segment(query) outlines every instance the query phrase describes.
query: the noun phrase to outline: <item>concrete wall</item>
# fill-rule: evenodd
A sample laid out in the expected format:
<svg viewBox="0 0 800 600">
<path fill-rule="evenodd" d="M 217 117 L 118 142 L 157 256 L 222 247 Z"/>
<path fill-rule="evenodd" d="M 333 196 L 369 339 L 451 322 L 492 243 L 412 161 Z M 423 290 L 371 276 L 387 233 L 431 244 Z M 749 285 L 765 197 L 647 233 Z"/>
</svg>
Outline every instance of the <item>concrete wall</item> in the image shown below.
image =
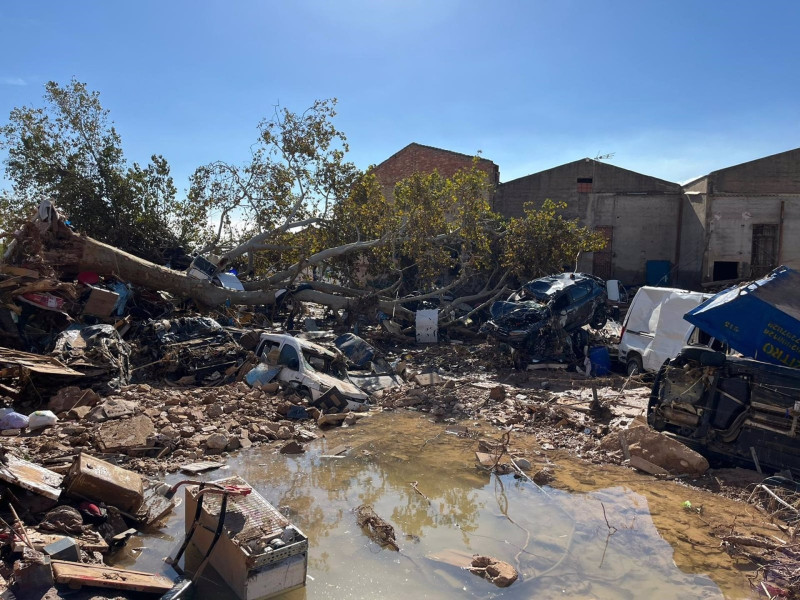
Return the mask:
<svg viewBox="0 0 800 600">
<path fill-rule="evenodd" d="M 800 193 L 800 148 L 715 171 L 709 175 L 709 193 L 720 194 L 751 195 L 790 194 Z"/>
<path fill-rule="evenodd" d="M 569 218 L 578 217 L 590 223 L 592 206 L 588 201 L 588 194 L 578 192 L 577 179 L 592 179 L 592 194 L 610 193 L 641 194 L 680 194 L 680 185 L 586 158 L 501 184 L 495 202 L 495 211 L 506 217 L 519 217 L 524 215 L 523 208 L 526 202 L 531 202 L 538 207 L 547 198 L 557 201 L 565 201 L 568 206 L 565 215 Z"/>
<path fill-rule="evenodd" d="M 373 171 L 381 184 L 384 195 L 387 199 L 392 199 L 395 184 L 415 173 L 427 174 L 436 171 L 445 178 L 451 177 L 459 170 L 472 168 L 474 157 L 468 155 L 414 143 L 412 143 L 401 150 L 375 167 Z M 477 169 L 487 173 L 489 183 L 496 187 L 499 182 L 499 167 L 491 161 L 486 159 L 478 159 Z"/>
<path fill-rule="evenodd" d="M 706 193 L 687 193 L 681 196 L 680 216 L 679 249 L 676 261 L 676 275 L 674 279 L 674 286 L 686 289 L 699 289 L 702 281 L 703 263 L 707 241 L 706 236 Z"/>
<path fill-rule="evenodd" d="M 729 196 L 716 194 L 711 197 L 708 216 L 708 232 L 709 238 L 703 271 L 704 281 L 712 281 L 714 262 L 719 261 L 739 262 L 738 278 L 750 278 L 753 225 L 764 224 L 777 224 L 780 232 L 778 264 L 787 264 L 794 267 L 800 267 L 800 193 L 797 197 L 781 196 Z M 783 224 L 781 228 L 781 204 L 783 204 Z"/>
<path fill-rule="evenodd" d="M 676 252 L 678 216 L 681 190 L 679 185 L 590 159 L 582 159 L 577 161 L 501 184 L 495 202 L 495 211 L 507 217 L 520 217 L 524 215 L 524 206 L 529 201 L 537 208 L 547 199 L 567 202 L 567 207 L 563 213 L 565 218 L 576 218 L 589 228 L 612 227 L 612 277 L 628 285 L 645 284 L 646 263 L 650 260 L 667 260 L 674 263 Z M 580 258 L 577 268 L 590 274 L 593 270 L 593 255 L 588 253 Z M 579 192 L 578 179 L 591 179 L 591 192 Z"/>
<path fill-rule="evenodd" d="M 676 255 L 677 229 L 680 195 L 654 195 L 598 194 L 596 199 L 597 205 L 594 212 L 594 227 L 612 226 L 612 278 L 621 280 L 625 285 L 639 285 L 645 283 L 646 265 L 648 261 L 670 261 L 673 265 Z"/>
</svg>

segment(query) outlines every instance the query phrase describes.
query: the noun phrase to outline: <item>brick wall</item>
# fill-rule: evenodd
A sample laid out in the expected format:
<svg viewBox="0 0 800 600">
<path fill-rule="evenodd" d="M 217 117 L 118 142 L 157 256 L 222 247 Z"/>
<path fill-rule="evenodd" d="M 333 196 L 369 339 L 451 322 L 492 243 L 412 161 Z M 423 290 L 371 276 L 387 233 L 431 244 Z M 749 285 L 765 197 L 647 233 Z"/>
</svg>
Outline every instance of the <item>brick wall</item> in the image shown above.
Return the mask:
<svg viewBox="0 0 800 600">
<path fill-rule="evenodd" d="M 374 173 L 380 182 L 385 196 L 389 198 L 393 197 L 393 191 L 396 183 L 415 173 L 430 173 L 437 170 L 442 177 L 452 177 L 458 170 L 471 168 L 473 161 L 473 157 L 468 155 L 428 146 L 412 143 L 407 146 L 374 168 Z M 489 183 L 495 186 L 499 183 L 499 169 L 497 165 L 488 159 L 479 159 L 477 168 L 487 173 Z"/>
</svg>

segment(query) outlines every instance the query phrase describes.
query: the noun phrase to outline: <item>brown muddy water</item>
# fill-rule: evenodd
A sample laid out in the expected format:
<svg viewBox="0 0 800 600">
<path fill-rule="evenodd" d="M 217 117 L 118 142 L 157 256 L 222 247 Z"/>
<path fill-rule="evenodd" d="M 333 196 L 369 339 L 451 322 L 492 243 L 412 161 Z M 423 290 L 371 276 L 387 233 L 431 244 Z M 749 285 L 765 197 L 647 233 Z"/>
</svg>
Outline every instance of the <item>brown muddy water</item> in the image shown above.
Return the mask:
<svg viewBox="0 0 800 600">
<path fill-rule="evenodd" d="M 273 446 L 244 451 L 228 460 L 228 468 L 203 475 L 208 481 L 239 474 L 306 533 L 310 541 L 307 588 L 281 596 L 287 600 L 326 599 L 490 598 L 697 599 L 758 597 L 748 584 L 744 568 L 719 549 L 719 540 L 708 535 L 708 524 L 740 523 L 756 517 L 750 507 L 667 482 L 659 482 L 622 468 L 601 467 L 567 459 L 557 461 L 557 481 L 542 490 L 528 481 L 478 471 L 474 463 L 476 441 L 444 433 L 446 424 L 435 424 L 416 412 L 394 412 L 375 415 L 350 428 L 327 430 L 326 437 L 307 445 L 305 455 L 283 456 Z M 181 505 L 158 533 L 136 536 L 116 558 L 116 565 L 176 576 L 162 560 L 182 541 L 184 511 Z M 492 556 L 515 565 L 521 576 L 510 588 L 501 589 L 464 570 L 430 558 L 448 549 Z M 358 528 L 353 509 L 363 503 L 372 504 L 376 512 L 393 525 L 401 551 L 381 549 Z M 234 598 L 209 566 L 195 598 Z M 535 454 L 535 440 L 511 439 L 516 450 L 532 445 L 526 455 L 537 466 L 544 458 Z M 352 448 L 345 458 L 326 458 L 321 455 L 342 443 Z M 497 439 L 501 435 L 496 430 L 467 421 L 467 425 Z M 430 503 L 411 487 L 413 481 Z M 695 510 L 682 508 L 687 499 Z"/>
</svg>

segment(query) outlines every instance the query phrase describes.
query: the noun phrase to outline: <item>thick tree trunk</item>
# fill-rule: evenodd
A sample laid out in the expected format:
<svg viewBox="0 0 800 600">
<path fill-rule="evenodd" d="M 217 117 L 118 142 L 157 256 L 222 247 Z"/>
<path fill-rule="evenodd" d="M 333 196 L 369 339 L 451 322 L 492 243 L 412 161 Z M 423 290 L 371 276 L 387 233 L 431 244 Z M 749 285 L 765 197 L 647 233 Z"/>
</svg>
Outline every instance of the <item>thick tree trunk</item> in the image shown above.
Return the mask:
<svg viewBox="0 0 800 600">
<path fill-rule="evenodd" d="M 153 290 L 165 291 L 179 297 L 188 297 L 205 306 L 216 306 L 228 303 L 232 305 L 271 305 L 275 303 L 275 289 L 244 291 L 234 291 L 215 286 L 209 282 L 189 277 L 183 272 L 173 270 L 147 261 L 86 236 L 76 234 L 60 223 L 55 232 L 51 232 L 45 242 L 44 258 L 53 266 L 73 272 L 92 271 L 105 276 L 114 276 L 124 281 Z M 293 294 L 297 300 L 316 303 L 336 309 L 359 310 L 366 302 L 364 298 L 353 298 L 311 289 L 305 289 Z M 375 300 L 374 306 L 385 312 L 407 320 L 414 317 L 413 313 L 404 309 L 397 309 L 392 301 Z"/>
</svg>

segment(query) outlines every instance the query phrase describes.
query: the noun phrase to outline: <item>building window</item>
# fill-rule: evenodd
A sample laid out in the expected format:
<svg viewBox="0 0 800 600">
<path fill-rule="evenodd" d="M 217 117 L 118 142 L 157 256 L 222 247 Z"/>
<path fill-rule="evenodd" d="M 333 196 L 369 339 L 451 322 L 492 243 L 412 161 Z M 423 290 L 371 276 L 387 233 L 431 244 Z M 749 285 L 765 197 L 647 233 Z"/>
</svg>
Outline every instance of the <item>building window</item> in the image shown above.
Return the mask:
<svg viewBox="0 0 800 600">
<path fill-rule="evenodd" d="M 751 274 L 751 277 L 755 278 L 762 277 L 778 266 L 777 263 L 779 228 L 778 224 L 754 224 L 752 228 Z"/>
<path fill-rule="evenodd" d="M 734 261 L 715 261 L 713 265 L 713 281 L 721 281 L 734 280 L 739 278 L 738 269 L 739 263 Z"/>
<path fill-rule="evenodd" d="M 577 178 L 577 193 L 592 193 L 592 187 L 593 179 L 591 178 Z"/>
</svg>

